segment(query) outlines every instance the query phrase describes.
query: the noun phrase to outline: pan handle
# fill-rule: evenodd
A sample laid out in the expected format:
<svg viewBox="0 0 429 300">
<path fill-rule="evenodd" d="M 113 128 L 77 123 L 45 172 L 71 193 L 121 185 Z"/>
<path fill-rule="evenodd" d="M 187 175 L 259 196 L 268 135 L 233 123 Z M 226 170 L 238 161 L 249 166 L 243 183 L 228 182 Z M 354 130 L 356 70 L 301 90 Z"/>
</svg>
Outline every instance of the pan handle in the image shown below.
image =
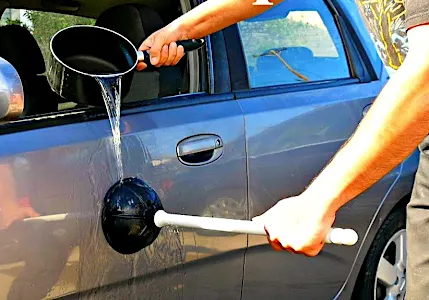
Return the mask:
<svg viewBox="0 0 429 300">
<path fill-rule="evenodd" d="M 178 41 L 176 42 L 177 46 L 183 46 L 185 53 L 188 52 L 196 50 L 200 48 L 205 44 L 205 40 L 203 39 L 192 39 L 190 40 L 186 40 Z M 137 51 L 138 61 L 142 61 L 146 63 L 148 66 L 152 66 L 150 62 L 150 57 L 149 53 L 146 49 L 145 51 Z"/>
<path fill-rule="evenodd" d="M 177 46 L 183 46 L 185 52 L 188 52 L 196 50 L 200 48 L 205 44 L 205 40 L 203 39 L 194 39 L 190 40 L 176 41 Z"/>
</svg>

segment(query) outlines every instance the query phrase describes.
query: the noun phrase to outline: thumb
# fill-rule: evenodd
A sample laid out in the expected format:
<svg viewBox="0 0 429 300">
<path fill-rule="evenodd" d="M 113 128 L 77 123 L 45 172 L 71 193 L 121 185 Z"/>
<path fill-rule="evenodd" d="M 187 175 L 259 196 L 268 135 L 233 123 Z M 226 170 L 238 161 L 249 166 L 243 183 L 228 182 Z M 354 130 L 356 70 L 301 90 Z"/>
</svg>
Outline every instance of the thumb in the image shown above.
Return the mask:
<svg viewBox="0 0 429 300">
<path fill-rule="evenodd" d="M 36 217 L 41 216 L 35 211 L 34 210 L 34 209 L 30 207 L 24 207 L 21 212 L 21 217 L 23 218 Z"/>
<path fill-rule="evenodd" d="M 157 65 L 160 59 L 162 48 L 163 47 L 165 43 L 167 38 L 166 37 L 162 32 L 162 31 L 152 35 L 144 42 L 143 43 L 139 50 L 143 51 L 146 50 L 150 49 L 149 51 L 151 63 L 153 65 Z"/>
<path fill-rule="evenodd" d="M 264 214 L 261 215 L 257 216 L 256 216 L 252 218 L 252 220 L 253 222 L 264 223 Z"/>
<path fill-rule="evenodd" d="M 140 51 L 144 51 L 150 49 L 152 47 L 154 38 L 154 36 L 153 34 L 151 35 L 143 41 L 138 50 Z"/>
<path fill-rule="evenodd" d="M 155 66 L 156 65 L 157 65 L 160 59 L 162 49 L 165 44 L 167 38 L 164 35 L 160 34 L 155 37 L 154 42 L 150 50 L 151 64 Z"/>
</svg>

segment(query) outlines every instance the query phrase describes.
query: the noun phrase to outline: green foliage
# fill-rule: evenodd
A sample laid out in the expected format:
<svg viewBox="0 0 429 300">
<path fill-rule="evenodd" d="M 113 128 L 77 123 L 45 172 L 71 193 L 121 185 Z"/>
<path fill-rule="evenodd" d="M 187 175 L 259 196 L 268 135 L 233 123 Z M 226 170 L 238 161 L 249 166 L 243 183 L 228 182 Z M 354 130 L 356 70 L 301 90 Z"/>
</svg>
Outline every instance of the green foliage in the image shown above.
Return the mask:
<svg viewBox="0 0 429 300">
<path fill-rule="evenodd" d="M 20 25 L 28 29 L 29 31 L 30 29 L 27 25 L 23 23 L 19 20 L 15 20 L 8 18 L 6 21 L 6 25 Z"/>
<path fill-rule="evenodd" d="M 74 25 L 94 25 L 95 21 L 94 19 L 86 18 L 77 16 L 54 13 L 50 12 L 32 11 L 26 11 L 26 17 L 33 23 L 33 28 L 32 32 L 40 47 L 44 57 L 45 57 L 45 62 L 50 52 L 49 47 L 51 37 L 58 31 L 64 28 Z"/>
</svg>

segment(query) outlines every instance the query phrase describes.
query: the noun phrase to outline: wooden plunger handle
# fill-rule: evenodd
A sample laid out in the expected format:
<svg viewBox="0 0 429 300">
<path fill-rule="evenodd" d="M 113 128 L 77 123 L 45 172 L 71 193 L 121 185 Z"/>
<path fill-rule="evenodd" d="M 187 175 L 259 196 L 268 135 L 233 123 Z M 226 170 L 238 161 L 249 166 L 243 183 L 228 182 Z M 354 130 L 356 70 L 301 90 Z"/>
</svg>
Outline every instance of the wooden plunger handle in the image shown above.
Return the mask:
<svg viewBox="0 0 429 300">
<path fill-rule="evenodd" d="M 223 218 L 202 217 L 167 213 L 162 210 L 156 212 L 154 219 L 155 225 L 160 228 L 168 225 L 188 228 L 192 228 L 216 231 L 257 235 L 266 235 L 266 232 L 262 224 L 252 221 L 227 219 Z M 354 245 L 358 240 L 358 235 L 353 229 L 331 228 L 331 229 L 325 239 L 325 243 L 350 246 Z"/>
</svg>

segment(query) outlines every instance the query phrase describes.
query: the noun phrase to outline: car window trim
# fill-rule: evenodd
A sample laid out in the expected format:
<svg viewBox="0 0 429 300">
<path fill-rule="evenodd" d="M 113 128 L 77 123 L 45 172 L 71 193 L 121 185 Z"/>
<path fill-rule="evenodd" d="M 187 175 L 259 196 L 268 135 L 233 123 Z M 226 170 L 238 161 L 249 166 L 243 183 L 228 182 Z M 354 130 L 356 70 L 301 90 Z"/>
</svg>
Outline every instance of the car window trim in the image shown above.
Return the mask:
<svg viewBox="0 0 429 300">
<path fill-rule="evenodd" d="M 365 73 L 360 80 L 366 80 L 368 77 L 370 81 L 379 79 L 376 72 L 366 51 L 363 45 L 361 40 L 354 29 L 349 19 L 350 17 L 337 0 L 324 0 L 334 11 L 336 15 L 339 19 L 339 26 L 341 26 L 342 31 L 345 32 L 346 42 L 350 43 L 348 46 L 349 51 L 360 60 L 356 63 L 360 64 L 358 67 L 362 68 Z"/>
<path fill-rule="evenodd" d="M 232 91 L 235 91 L 249 89 L 250 85 L 248 76 L 247 65 L 245 57 L 244 49 L 238 28 L 238 24 L 234 24 L 224 29 L 223 31 L 225 39 L 226 51 L 229 63 L 230 77 L 231 87 Z"/>
<path fill-rule="evenodd" d="M 324 81 L 317 81 L 306 83 L 288 84 L 268 86 L 260 87 L 256 87 L 246 90 L 234 91 L 235 97 L 237 99 L 241 99 L 250 98 L 280 94 L 285 94 L 295 92 L 301 92 L 341 86 L 355 85 L 360 83 L 359 79 L 355 78 L 345 78 L 341 79 L 337 79 Z"/>
<path fill-rule="evenodd" d="M 93 121 L 104 120 L 108 120 L 108 115 L 105 108 L 97 107 L 85 108 L 53 113 L 31 117 L 15 121 L 0 123 L 0 135 L 27 131 L 46 128 L 56 126 L 60 126 Z M 190 94 L 183 94 L 167 97 L 141 101 L 122 105 L 121 113 L 121 117 L 135 114 L 159 111 L 162 110 L 220 102 L 233 100 L 235 96 L 231 93 L 210 94 L 206 92 L 201 92 Z"/>
<path fill-rule="evenodd" d="M 329 0 L 323 0 L 325 4 L 332 14 L 336 26 L 339 32 L 346 55 L 349 70 L 351 74 L 350 78 L 340 79 L 342 78 L 325 81 L 320 81 L 302 84 L 309 87 L 309 89 L 313 89 L 315 83 L 319 87 L 323 87 L 328 81 L 328 85 L 337 84 L 342 85 L 345 80 L 351 80 L 354 82 L 368 82 L 368 78 L 373 78 L 364 64 L 365 60 L 361 58 L 360 48 L 355 46 L 355 37 L 350 35 L 348 28 L 344 28 L 345 25 L 342 11 L 338 11 L 336 6 Z M 237 92 L 239 91 L 271 88 L 289 87 L 294 90 L 296 85 L 292 84 L 273 85 L 261 87 L 250 87 L 248 75 L 247 64 L 245 58 L 244 49 L 239 31 L 238 24 L 235 24 L 224 30 L 225 34 L 226 49 L 229 57 L 233 57 L 233 61 L 236 67 L 230 69 L 232 91 Z"/>
<path fill-rule="evenodd" d="M 200 69 L 199 75 L 207 77 L 199 82 L 208 82 L 209 71 L 208 69 L 211 60 L 213 62 L 214 80 L 214 94 L 210 91 L 205 91 L 193 93 L 181 94 L 166 97 L 143 100 L 130 103 L 123 103 L 121 109 L 121 116 L 125 116 L 133 114 L 197 105 L 233 100 L 233 96 L 230 85 L 223 84 L 225 79 L 229 81 L 229 72 L 228 63 L 225 53 L 225 41 L 222 33 L 217 33 L 206 38 L 216 42 L 210 48 L 206 46 L 199 50 L 205 55 L 200 55 L 201 61 L 199 65 Z M 91 121 L 104 120 L 108 120 L 108 115 L 105 107 L 87 107 L 83 108 L 73 109 L 25 118 L 19 120 L 0 123 L 0 135 L 58 126 Z"/>
<path fill-rule="evenodd" d="M 227 54 L 225 38 L 224 31 L 222 30 L 210 35 L 212 55 L 211 67 L 213 68 L 213 94 L 222 93 L 227 93 L 232 91 L 230 74 L 230 70 L 229 59 Z"/>
</svg>

